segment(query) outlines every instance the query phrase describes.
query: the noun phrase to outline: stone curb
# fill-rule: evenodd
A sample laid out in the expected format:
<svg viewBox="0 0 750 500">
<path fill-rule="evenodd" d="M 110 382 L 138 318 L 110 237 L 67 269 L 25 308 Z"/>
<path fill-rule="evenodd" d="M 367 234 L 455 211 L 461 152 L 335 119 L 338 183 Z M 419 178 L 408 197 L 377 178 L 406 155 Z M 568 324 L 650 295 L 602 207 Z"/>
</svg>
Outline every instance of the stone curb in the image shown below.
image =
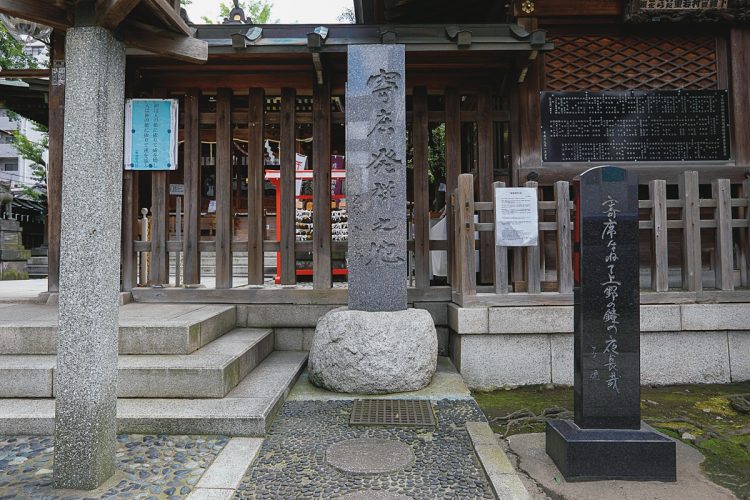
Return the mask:
<svg viewBox="0 0 750 500">
<path fill-rule="evenodd" d="M 518 476 L 514 467 L 500 446 L 490 426 L 485 422 L 467 422 L 466 427 L 477 455 L 494 493 L 498 499 L 529 500 L 530 496 L 526 488 Z"/>
<path fill-rule="evenodd" d="M 263 438 L 232 438 L 207 469 L 196 485 L 195 489 L 187 496 L 187 500 L 201 500 L 228 499 L 233 497 L 245 474 L 257 457 L 263 442 Z"/>
</svg>

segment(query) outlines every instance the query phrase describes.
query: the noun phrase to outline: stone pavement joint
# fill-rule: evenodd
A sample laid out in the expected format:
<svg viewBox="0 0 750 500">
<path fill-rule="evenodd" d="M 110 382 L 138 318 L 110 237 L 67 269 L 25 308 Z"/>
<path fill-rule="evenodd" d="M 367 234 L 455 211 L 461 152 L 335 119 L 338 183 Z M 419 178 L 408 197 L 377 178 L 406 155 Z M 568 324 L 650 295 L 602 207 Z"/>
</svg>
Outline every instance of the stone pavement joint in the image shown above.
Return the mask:
<svg viewBox="0 0 750 500">
<path fill-rule="evenodd" d="M 239 485 L 247 470 L 258 455 L 263 442 L 263 438 L 232 438 L 209 467 L 196 486 L 197 488 L 212 489 L 236 489 Z"/>
<path fill-rule="evenodd" d="M 527 500 L 531 496 L 518 476 L 514 467 L 500 446 L 489 424 L 485 422 L 467 422 L 466 427 L 477 455 L 492 487 L 497 497 L 502 499 Z"/>
</svg>

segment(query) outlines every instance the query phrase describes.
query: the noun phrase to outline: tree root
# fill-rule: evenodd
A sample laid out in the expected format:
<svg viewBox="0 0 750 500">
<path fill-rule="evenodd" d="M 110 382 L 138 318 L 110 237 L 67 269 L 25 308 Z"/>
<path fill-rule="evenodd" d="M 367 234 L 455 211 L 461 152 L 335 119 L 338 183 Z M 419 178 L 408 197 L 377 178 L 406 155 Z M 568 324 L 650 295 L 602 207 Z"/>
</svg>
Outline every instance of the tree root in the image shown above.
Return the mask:
<svg viewBox="0 0 750 500">
<path fill-rule="evenodd" d="M 573 413 L 562 407 L 545 408 L 538 416 L 528 409 L 524 409 L 513 412 L 505 416 L 492 418 L 488 422 L 496 424 L 505 424 L 505 431 L 503 435 L 504 438 L 508 436 L 512 429 L 521 427 L 525 425 L 536 423 L 545 423 L 550 420 L 573 418 Z"/>
</svg>

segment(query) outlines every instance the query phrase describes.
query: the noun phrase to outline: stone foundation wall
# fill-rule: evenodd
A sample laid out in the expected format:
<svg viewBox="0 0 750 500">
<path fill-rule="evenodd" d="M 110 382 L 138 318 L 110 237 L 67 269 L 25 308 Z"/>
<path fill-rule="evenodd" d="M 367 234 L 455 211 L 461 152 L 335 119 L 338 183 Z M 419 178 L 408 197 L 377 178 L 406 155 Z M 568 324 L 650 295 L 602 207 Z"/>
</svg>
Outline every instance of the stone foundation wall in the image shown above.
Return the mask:
<svg viewBox="0 0 750 500">
<path fill-rule="evenodd" d="M 493 389 L 510 386 L 554 383 L 564 385 L 573 385 L 573 306 L 462 308 L 450 303 L 448 307 L 448 321 L 450 329 L 450 356 L 471 389 Z M 650 305 L 641 307 L 641 380 L 643 384 L 723 383 L 750 380 L 750 304 L 686 304 L 682 305 Z"/>
<path fill-rule="evenodd" d="M 305 350 L 309 352 L 313 334 L 319 318 L 334 309 L 345 306 L 345 304 L 321 305 L 260 304 L 237 305 L 237 327 L 244 327 L 273 328 L 275 335 L 275 350 Z M 438 354 L 443 357 L 449 354 L 448 302 L 420 302 L 408 305 L 412 307 L 427 310 L 432 316 L 436 327 L 438 338 Z"/>
</svg>

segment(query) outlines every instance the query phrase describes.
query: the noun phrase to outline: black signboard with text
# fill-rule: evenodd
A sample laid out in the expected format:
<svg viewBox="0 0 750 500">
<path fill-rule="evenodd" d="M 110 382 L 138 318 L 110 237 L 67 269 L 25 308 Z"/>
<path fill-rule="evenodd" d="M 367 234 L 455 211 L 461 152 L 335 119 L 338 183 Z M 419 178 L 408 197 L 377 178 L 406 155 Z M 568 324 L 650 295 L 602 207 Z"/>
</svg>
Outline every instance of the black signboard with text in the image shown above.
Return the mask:
<svg viewBox="0 0 750 500">
<path fill-rule="evenodd" d="M 541 92 L 542 153 L 544 162 L 685 161 L 721 161 L 730 159 L 729 114 L 727 90 L 710 90 L 690 91 L 670 90 L 666 91 L 545 92 Z"/>
</svg>

